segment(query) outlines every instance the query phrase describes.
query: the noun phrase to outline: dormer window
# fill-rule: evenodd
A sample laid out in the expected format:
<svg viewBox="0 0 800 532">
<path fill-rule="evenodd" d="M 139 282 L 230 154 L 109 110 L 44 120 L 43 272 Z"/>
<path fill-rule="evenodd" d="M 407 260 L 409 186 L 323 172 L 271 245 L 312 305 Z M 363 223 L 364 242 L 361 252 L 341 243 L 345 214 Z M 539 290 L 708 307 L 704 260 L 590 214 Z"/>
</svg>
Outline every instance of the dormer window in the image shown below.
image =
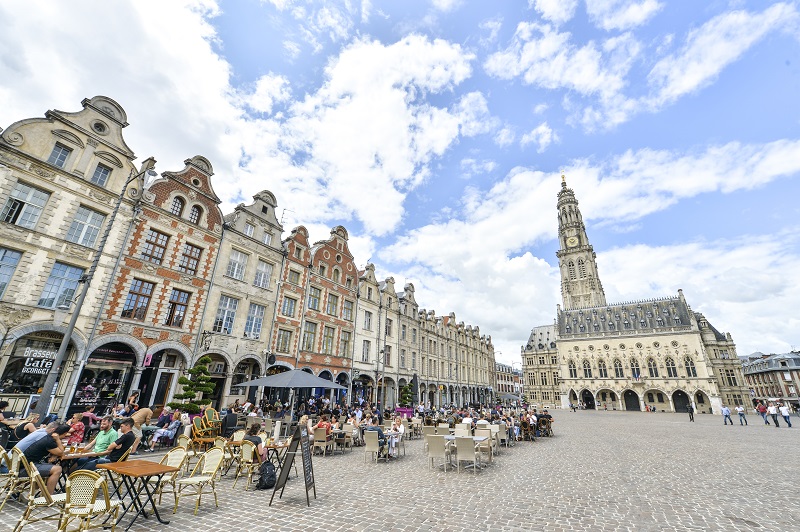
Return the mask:
<svg viewBox="0 0 800 532">
<path fill-rule="evenodd" d="M 98 164 L 96 168 L 90 181 L 95 184 L 101 186 L 105 186 L 107 182 L 111 172 L 111 168 L 101 164 Z"/>
<path fill-rule="evenodd" d="M 202 215 L 202 208 L 196 205 L 191 208 L 189 219 L 190 222 L 196 224 L 198 223 Z"/>
<path fill-rule="evenodd" d="M 176 216 L 181 216 L 185 205 L 185 203 L 183 199 L 179 197 L 175 197 L 172 202 L 170 210 L 171 213 Z"/>
<path fill-rule="evenodd" d="M 245 235 L 249 237 L 253 237 L 255 231 L 255 227 L 253 224 L 247 223 L 246 222 L 244 231 Z"/>
<path fill-rule="evenodd" d="M 72 151 L 71 149 L 59 143 L 56 143 L 49 157 L 47 162 L 51 164 L 60 168 L 64 168 L 67 159 Z"/>
</svg>

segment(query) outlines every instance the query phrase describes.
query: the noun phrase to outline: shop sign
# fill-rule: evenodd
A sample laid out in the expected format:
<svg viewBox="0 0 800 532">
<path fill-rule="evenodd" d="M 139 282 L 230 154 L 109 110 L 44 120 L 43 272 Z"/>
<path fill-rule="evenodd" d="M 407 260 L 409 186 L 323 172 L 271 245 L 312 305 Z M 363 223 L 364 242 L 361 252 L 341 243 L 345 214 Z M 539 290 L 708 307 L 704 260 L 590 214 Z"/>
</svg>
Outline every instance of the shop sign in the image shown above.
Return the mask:
<svg viewBox="0 0 800 532">
<path fill-rule="evenodd" d="M 57 354 L 57 352 L 37 349 L 32 349 L 31 347 L 27 347 L 22 355 L 27 358 L 26 359 L 21 373 L 45 375 L 49 373 L 52 367 Z"/>
</svg>

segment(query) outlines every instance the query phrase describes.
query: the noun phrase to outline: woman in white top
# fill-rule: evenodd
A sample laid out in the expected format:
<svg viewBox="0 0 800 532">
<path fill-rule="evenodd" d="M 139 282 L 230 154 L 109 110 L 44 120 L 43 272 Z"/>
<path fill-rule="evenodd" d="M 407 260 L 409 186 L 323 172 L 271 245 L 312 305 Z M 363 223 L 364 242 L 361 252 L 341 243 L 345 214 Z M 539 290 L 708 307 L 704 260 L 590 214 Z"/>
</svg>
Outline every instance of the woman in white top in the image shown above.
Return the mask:
<svg viewBox="0 0 800 532">
<path fill-rule="evenodd" d="M 304 424 L 307 426 L 308 438 L 310 443 L 313 443 L 314 435 L 313 437 L 314 431 L 314 427 L 308 415 L 304 415 L 300 418 L 299 423 L 300 425 Z"/>
<path fill-rule="evenodd" d="M 790 415 L 791 413 L 789 408 L 786 404 L 782 404 L 779 406 L 779 410 L 782 417 L 783 417 L 789 428 L 793 427 L 792 426 L 790 419 Z"/>
<path fill-rule="evenodd" d="M 392 434 L 389 435 L 389 452 L 390 456 L 397 457 L 397 443 L 399 443 L 401 439 L 404 434 L 405 429 L 403 425 L 400 417 L 399 416 L 394 419 L 392 426 Z"/>
</svg>

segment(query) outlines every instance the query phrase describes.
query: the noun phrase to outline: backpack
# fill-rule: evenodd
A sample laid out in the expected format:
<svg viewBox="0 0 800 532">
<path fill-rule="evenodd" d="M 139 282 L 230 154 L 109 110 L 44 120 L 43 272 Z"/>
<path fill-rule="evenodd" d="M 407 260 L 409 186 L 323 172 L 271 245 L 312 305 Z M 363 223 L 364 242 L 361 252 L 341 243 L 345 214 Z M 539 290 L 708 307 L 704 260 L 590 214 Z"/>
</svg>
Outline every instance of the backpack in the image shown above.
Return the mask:
<svg viewBox="0 0 800 532">
<path fill-rule="evenodd" d="M 277 478 L 275 466 L 271 462 L 267 461 L 260 465 L 259 470 L 259 478 L 254 489 L 261 490 L 271 489 L 275 486 Z"/>
</svg>

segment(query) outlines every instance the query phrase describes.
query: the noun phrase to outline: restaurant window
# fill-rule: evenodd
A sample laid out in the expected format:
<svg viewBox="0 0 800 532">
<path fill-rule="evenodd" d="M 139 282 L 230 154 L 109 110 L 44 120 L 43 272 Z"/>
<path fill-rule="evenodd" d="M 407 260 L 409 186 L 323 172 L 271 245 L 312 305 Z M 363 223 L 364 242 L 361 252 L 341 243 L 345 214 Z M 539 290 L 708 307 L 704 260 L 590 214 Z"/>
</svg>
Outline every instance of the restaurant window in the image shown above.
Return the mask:
<svg viewBox="0 0 800 532">
<path fill-rule="evenodd" d="M 78 209 L 67 234 L 66 240 L 87 247 L 93 247 L 100 230 L 105 219 L 105 215 L 81 205 Z"/>
<path fill-rule="evenodd" d="M 230 258 L 226 270 L 226 275 L 238 280 L 243 280 L 245 273 L 248 255 L 237 250 L 231 250 Z"/>
<path fill-rule="evenodd" d="M 182 327 L 191 293 L 177 289 L 173 289 L 169 301 L 165 323 L 166 326 Z"/>
<path fill-rule="evenodd" d="M 323 330 L 322 345 L 322 353 L 329 355 L 333 354 L 333 350 L 334 346 L 336 329 L 332 327 L 325 326 Z"/>
<path fill-rule="evenodd" d="M 212 328 L 213 332 L 231 335 L 239 300 L 237 299 L 222 295 L 219 301 L 217 313 Z"/>
<path fill-rule="evenodd" d="M 289 297 L 284 297 L 281 313 L 285 316 L 290 317 L 294 317 L 297 300 Z"/>
<path fill-rule="evenodd" d="M 301 349 L 304 351 L 314 351 L 315 344 L 315 340 L 317 329 L 317 324 L 312 322 L 306 322 L 304 328 L 302 340 L 302 345 Z"/>
<path fill-rule="evenodd" d="M 348 300 L 344 300 L 343 305 L 343 309 L 342 316 L 344 320 L 353 322 L 354 303 Z"/>
<path fill-rule="evenodd" d="M 148 232 L 141 254 L 141 259 L 157 264 L 162 264 L 163 258 L 165 254 L 169 236 L 151 229 Z"/>
<path fill-rule="evenodd" d="M 170 211 L 173 215 L 177 216 L 181 216 L 185 205 L 185 203 L 183 199 L 179 197 L 175 197 L 171 204 Z"/>
<path fill-rule="evenodd" d="M 51 164 L 60 168 L 64 168 L 67 160 L 73 149 L 68 148 L 60 143 L 56 143 L 49 157 L 47 162 Z"/>
<path fill-rule="evenodd" d="M 38 306 L 46 308 L 58 308 L 69 304 L 73 298 L 77 289 L 79 281 L 85 270 L 75 267 L 60 262 L 56 262 L 53 267 L 38 302 Z"/>
<path fill-rule="evenodd" d="M 1 213 L 0 214 L 0 220 L 7 223 L 30 229 L 34 228 L 50 195 L 48 192 L 39 189 L 23 183 L 17 182 Z"/>
<path fill-rule="evenodd" d="M 111 168 L 101 164 L 98 164 L 96 167 L 90 180 L 91 182 L 100 186 L 105 186 L 107 182 L 111 172 Z"/>
<path fill-rule="evenodd" d="M 272 272 L 273 268 L 272 264 L 259 260 L 257 265 L 254 282 L 254 285 L 258 287 L 268 289 L 270 286 Z"/>
<path fill-rule="evenodd" d="M 309 291 L 308 304 L 308 308 L 314 310 L 319 310 L 320 306 L 321 294 L 321 289 L 314 287 L 310 287 Z"/>
<path fill-rule="evenodd" d="M 276 351 L 283 353 L 287 353 L 290 351 L 291 341 L 292 332 L 287 330 L 279 329 L 278 332 L 276 344 Z"/>
<path fill-rule="evenodd" d="M 341 331 L 339 355 L 342 356 L 349 356 L 351 353 L 351 345 L 352 333 L 349 331 Z"/>
<path fill-rule="evenodd" d="M 40 332 L 25 336 L 14 343 L 2 379 L 4 386 L 4 393 L 34 394 L 38 392 L 51 370 L 63 335 L 51 332 Z"/>
<path fill-rule="evenodd" d="M 182 272 L 192 275 L 196 275 L 200 257 L 202 252 L 202 249 L 191 244 L 185 243 L 183 250 L 177 269 Z"/>
<path fill-rule="evenodd" d="M 244 335 L 245 338 L 255 339 L 259 339 L 262 328 L 266 307 L 262 305 L 251 303 L 249 308 L 245 326 Z"/>
<path fill-rule="evenodd" d="M 338 303 L 339 299 L 337 295 L 332 294 L 328 294 L 326 311 L 329 315 L 333 316 L 337 316 L 338 307 Z"/>
<path fill-rule="evenodd" d="M 155 285 L 156 284 L 138 279 L 133 279 L 120 317 L 143 321 L 145 318 Z"/>
<path fill-rule="evenodd" d="M 0 247 L 0 298 L 2 298 L 8 286 L 23 253 L 13 250 Z"/>
</svg>

